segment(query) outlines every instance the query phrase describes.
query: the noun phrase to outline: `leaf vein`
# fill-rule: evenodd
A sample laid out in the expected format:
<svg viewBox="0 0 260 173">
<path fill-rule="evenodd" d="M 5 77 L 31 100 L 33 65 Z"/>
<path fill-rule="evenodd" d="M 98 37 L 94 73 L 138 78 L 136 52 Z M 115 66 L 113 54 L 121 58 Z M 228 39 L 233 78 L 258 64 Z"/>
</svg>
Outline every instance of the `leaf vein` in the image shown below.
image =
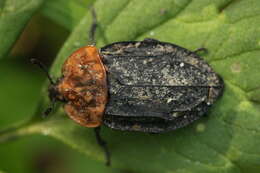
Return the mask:
<svg viewBox="0 0 260 173">
<path fill-rule="evenodd" d="M 149 28 L 145 31 L 140 33 L 138 33 L 134 36 L 133 40 L 135 40 L 139 37 L 143 35 L 148 32 L 148 31 L 153 30 L 158 27 L 159 27 L 164 24 L 175 18 L 185 10 L 189 5 L 190 3 L 191 5 L 192 0 L 191 0 L 183 7 L 173 16 L 169 17 L 153 26 Z"/>
<path fill-rule="evenodd" d="M 225 157 L 224 153 L 221 152 L 216 149 L 204 141 L 201 140 L 201 137 L 199 141 L 198 139 L 198 142 L 212 150 L 212 151 L 216 153 L 222 157 L 230 163 L 233 167 L 237 167 L 237 168 L 239 171 L 240 173 L 241 171 L 240 167 L 231 160 L 226 156 Z"/>
<path fill-rule="evenodd" d="M 105 28 L 107 28 L 111 25 L 113 24 L 113 23 L 116 19 L 116 17 L 117 19 L 124 10 L 125 9 L 129 6 L 130 2 L 133 2 L 129 0 L 128 0 L 124 7 L 120 9 L 116 15 L 117 16 L 113 16 L 115 17 L 107 24 Z"/>
</svg>

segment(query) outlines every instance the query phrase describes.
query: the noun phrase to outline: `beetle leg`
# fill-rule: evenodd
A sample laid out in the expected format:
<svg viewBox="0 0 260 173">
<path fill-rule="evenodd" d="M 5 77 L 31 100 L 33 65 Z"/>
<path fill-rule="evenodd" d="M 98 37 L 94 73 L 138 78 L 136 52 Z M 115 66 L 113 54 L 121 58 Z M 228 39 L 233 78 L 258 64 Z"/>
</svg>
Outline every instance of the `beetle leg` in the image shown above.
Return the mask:
<svg viewBox="0 0 260 173">
<path fill-rule="evenodd" d="M 151 38 L 146 38 L 142 41 L 145 42 L 160 42 L 158 40 Z"/>
<path fill-rule="evenodd" d="M 211 105 L 212 103 L 211 98 L 212 100 L 211 96 L 212 92 L 212 88 L 210 87 L 208 87 L 207 101 L 206 103 L 207 105 Z"/>
<path fill-rule="evenodd" d="M 51 104 L 50 105 L 44 112 L 42 116 L 44 117 L 42 118 L 45 118 L 51 113 L 55 106 L 56 100 L 57 99 L 53 98 L 51 100 Z"/>
<path fill-rule="evenodd" d="M 100 134 L 100 129 L 101 129 L 100 127 L 96 127 L 95 129 L 94 127 L 94 130 L 96 137 L 97 142 L 103 149 L 105 153 L 106 161 L 106 165 L 109 166 L 110 166 L 110 158 L 111 156 L 106 143 L 101 137 Z"/>
<path fill-rule="evenodd" d="M 199 54 L 200 52 L 204 54 L 204 53 L 208 53 L 208 50 L 205 48 L 200 48 L 196 49 L 194 52 L 193 50 L 194 53 Z"/>
<path fill-rule="evenodd" d="M 97 27 L 98 23 L 97 25 L 97 20 L 96 13 L 94 7 L 91 8 L 92 22 L 91 27 L 89 32 L 89 36 L 91 44 L 93 44 L 94 46 L 95 42 L 95 34 Z"/>
<path fill-rule="evenodd" d="M 214 88 L 213 87 L 209 87 L 208 100 L 207 104 L 210 105 L 212 105 L 213 104 L 215 95 L 214 94 Z"/>
</svg>

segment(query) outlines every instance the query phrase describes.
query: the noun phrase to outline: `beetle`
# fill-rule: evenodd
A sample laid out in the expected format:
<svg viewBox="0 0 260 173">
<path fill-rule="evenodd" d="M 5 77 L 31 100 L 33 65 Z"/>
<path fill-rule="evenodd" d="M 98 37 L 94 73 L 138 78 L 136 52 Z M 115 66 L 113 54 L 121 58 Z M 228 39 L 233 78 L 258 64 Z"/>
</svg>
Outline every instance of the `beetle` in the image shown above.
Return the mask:
<svg viewBox="0 0 260 173">
<path fill-rule="evenodd" d="M 100 53 L 103 57 L 104 63 L 108 70 L 107 74 L 109 93 L 109 100 L 106 107 L 103 123 L 107 126 L 114 129 L 132 131 L 138 131 L 152 133 L 161 133 L 177 129 L 185 126 L 205 115 L 209 108 L 217 99 L 222 93 L 223 85 L 223 81 L 212 69 L 206 62 L 195 53 L 176 45 L 152 39 L 146 39 L 143 41 L 130 41 L 113 43 L 100 49 Z"/>
<path fill-rule="evenodd" d="M 57 101 L 64 102 L 64 108 L 69 117 L 80 125 L 87 127 L 94 128 L 97 141 L 103 148 L 106 155 L 107 165 L 110 165 L 110 155 L 105 142 L 100 135 L 100 126 L 103 124 L 113 129 L 127 131 L 136 131 L 150 133 L 161 133 L 171 131 L 185 126 L 191 123 L 205 115 L 213 103 L 221 96 L 224 86 L 223 80 L 213 70 L 197 53 L 203 48 L 196 51 L 191 51 L 171 43 L 163 42 L 153 39 L 146 39 L 142 41 L 128 41 L 111 43 L 99 49 L 91 45 L 83 47 L 75 51 L 71 55 L 64 63 L 62 69 L 62 75 L 55 83 L 51 78 L 44 66 L 34 58 L 33 63 L 40 65 L 45 71 L 51 83 L 49 90 L 49 94 L 52 105 Z M 95 20 L 91 30 L 92 36 L 96 27 Z M 49 114 L 53 106 L 51 106 L 44 114 Z"/>
</svg>

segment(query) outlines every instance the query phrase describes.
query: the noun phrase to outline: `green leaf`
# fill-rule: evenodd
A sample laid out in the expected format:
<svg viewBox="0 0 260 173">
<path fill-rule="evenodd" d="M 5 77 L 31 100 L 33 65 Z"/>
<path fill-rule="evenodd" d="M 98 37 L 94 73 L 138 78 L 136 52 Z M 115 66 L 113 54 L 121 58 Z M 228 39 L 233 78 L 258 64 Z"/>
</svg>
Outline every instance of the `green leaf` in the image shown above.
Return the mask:
<svg viewBox="0 0 260 173">
<path fill-rule="evenodd" d="M 0 3 L 0 36 L 1 40 L 0 49 L 0 59 L 6 57 L 16 40 L 17 40 L 23 29 L 29 20 L 35 12 L 40 6 L 42 4 L 43 0 L 1 0 Z"/>
<path fill-rule="evenodd" d="M 0 129 L 6 128 L 10 124 L 31 119 L 31 115 L 35 112 L 36 108 L 37 108 L 38 102 L 41 98 L 40 93 L 40 88 L 43 84 L 43 81 L 45 76 L 27 61 L 23 60 L 20 56 L 16 60 L 9 58 L 0 60 L 0 75 L 1 83 L 0 87 L 1 93 L 0 106 L 1 104 L 0 115 Z M 12 107 L 15 109 L 10 109 Z"/>
<path fill-rule="evenodd" d="M 231 173 L 248 172 L 254 173 L 260 171 L 260 109 L 259 105 L 260 93 L 260 29 L 260 1 L 256 0 L 168 0 L 161 1 L 155 0 L 114 0 L 106 1 L 98 0 L 95 5 L 98 20 L 97 45 L 101 47 L 112 42 L 126 40 L 139 40 L 150 37 L 163 41 L 171 42 L 192 50 L 202 47 L 208 48 L 209 52 L 204 58 L 222 77 L 225 83 L 225 90 L 223 96 L 213 107 L 208 116 L 184 128 L 164 134 L 156 135 L 115 131 L 104 127 L 101 134 L 107 141 L 112 154 L 112 166 L 133 172 L 192 173 L 200 172 L 215 173 Z M 52 136 L 89 156 L 99 160 L 105 160 L 102 151 L 95 141 L 93 130 L 82 127 L 69 120 L 61 108 L 50 117 L 44 120 L 37 119 L 17 130 L 1 135 L 0 140 L 6 140 L 11 136 L 16 136 L 34 133 Z M 77 48 L 88 44 L 88 33 L 92 19 L 88 12 L 82 19 L 62 48 L 51 70 L 52 76 L 59 77 L 62 64 L 67 57 Z M 47 96 L 47 86 L 45 86 L 43 94 L 46 104 Z"/>
<path fill-rule="evenodd" d="M 55 22 L 63 26 L 69 30 L 72 30 L 78 23 L 84 15 L 88 10 L 89 6 L 92 5 L 95 0 L 50 0 L 46 0 L 42 8 L 41 9 L 42 14 L 47 17 L 51 19 Z"/>
</svg>

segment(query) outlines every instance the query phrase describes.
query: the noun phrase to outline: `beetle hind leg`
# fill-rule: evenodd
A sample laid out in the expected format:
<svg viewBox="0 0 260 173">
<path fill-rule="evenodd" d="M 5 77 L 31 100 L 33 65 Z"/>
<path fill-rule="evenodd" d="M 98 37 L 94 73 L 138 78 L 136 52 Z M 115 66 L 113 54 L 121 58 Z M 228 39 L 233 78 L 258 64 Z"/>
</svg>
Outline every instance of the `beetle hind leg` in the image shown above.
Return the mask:
<svg viewBox="0 0 260 173">
<path fill-rule="evenodd" d="M 105 154 L 106 160 L 106 166 L 110 166 L 111 161 L 110 161 L 111 159 L 110 158 L 111 156 L 106 143 L 101 137 L 100 134 L 100 129 L 101 129 L 100 127 L 96 127 L 95 129 L 94 127 L 95 136 L 96 134 L 96 139 L 97 143 L 102 147 L 100 148 L 103 148 Z"/>
<path fill-rule="evenodd" d="M 203 53 L 201 54 L 207 54 L 208 53 L 208 49 L 201 47 L 203 48 L 199 48 L 194 51 L 193 52 L 197 54 Z"/>
</svg>

